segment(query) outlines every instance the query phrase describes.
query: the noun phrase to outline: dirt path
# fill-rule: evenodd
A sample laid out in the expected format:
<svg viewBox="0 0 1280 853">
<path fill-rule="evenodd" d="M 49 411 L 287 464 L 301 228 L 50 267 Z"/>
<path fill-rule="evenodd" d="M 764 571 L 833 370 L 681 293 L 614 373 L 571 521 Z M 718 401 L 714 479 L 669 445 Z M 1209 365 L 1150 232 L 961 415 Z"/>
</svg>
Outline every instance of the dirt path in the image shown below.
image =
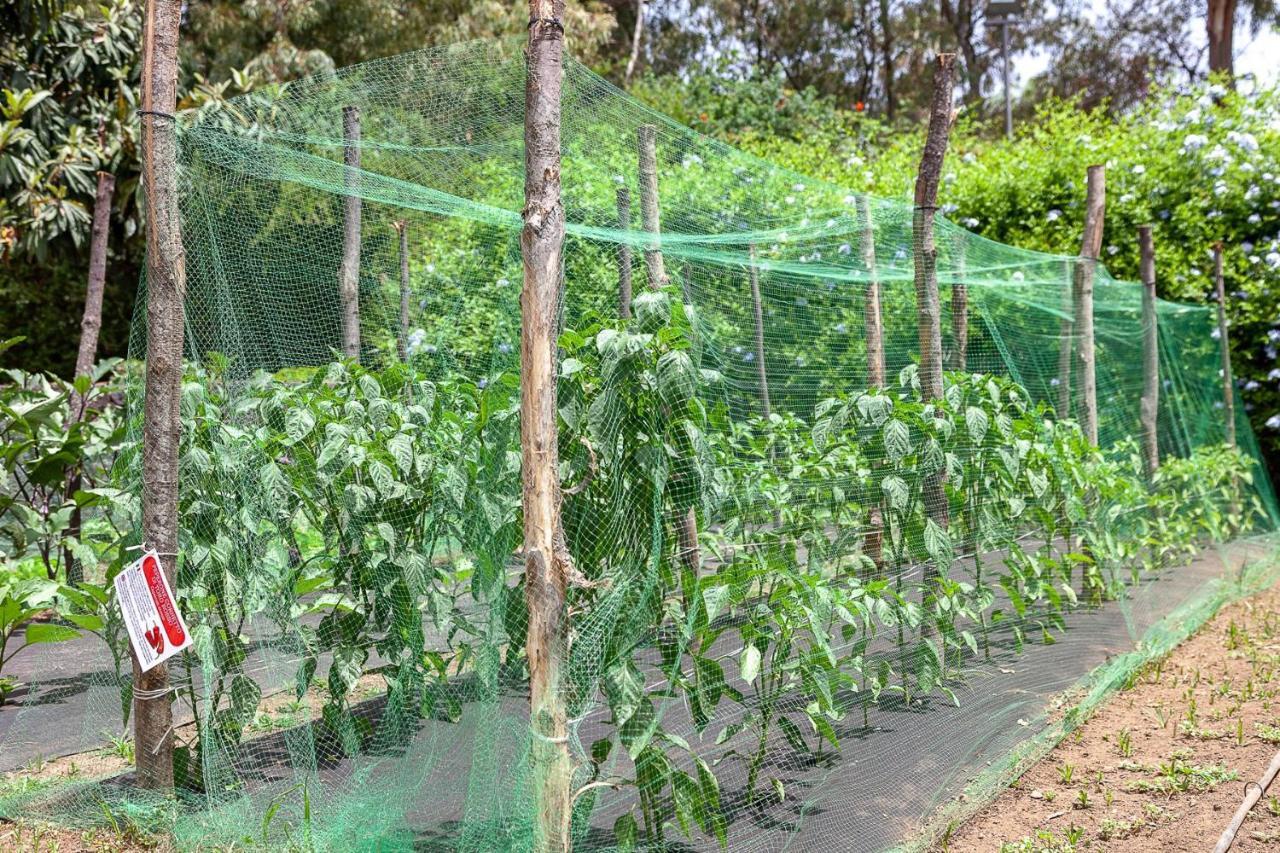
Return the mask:
<svg viewBox="0 0 1280 853">
<path fill-rule="evenodd" d="M 1280 586 L 1225 607 L 1212 621 L 1163 660 L 1149 664 L 1132 679 L 1132 683 L 976 817 L 958 829 L 936 849 L 951 851 L 1004 851 L 1058 853 L 1073 851 L 1210 851 L 1242 799 L 1246 783 L 1257 781 L 1280 746 Z M 1280 784 L 1275 784 L 1252 811 L 1237 836 L 1233 851 L 1280 850 Z"/>
</svg>

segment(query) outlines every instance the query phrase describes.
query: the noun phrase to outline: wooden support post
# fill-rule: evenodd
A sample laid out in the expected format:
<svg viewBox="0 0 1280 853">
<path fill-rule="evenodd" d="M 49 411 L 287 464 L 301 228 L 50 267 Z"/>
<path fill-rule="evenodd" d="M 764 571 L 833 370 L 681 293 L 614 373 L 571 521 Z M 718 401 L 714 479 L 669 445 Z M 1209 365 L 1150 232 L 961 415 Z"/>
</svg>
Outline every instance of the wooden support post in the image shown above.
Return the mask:
<svg viewBox="0 0 1280 853">
<path fill-rule="evenodd" d="M 408 245 L 407 220 L 401 219 L 393 224 L 393 228 L 397 231 L 399 240 L 399 303 L 400 307 L 397 340 L 397 347 L 401 362 L 407 362 L 408 358 L 407 343 L 410 307 L 410 283 Z"/>
<path fill-rule="evenodd" d="M 344 158 L 344 179 L 346 190 L 343 208 L 343 251 L 339 277 L 340 310 L 343 353 L 345 357 L 358 360 L 360 351 L 359 284 L 362 203 L 360 198 L 361 124 L 359 107 L 352 105 L 343 107 Z"/>
<path fill-rule="evenodd" d="M 865 194 L 858 196 L 857 205 L 862 222 L 861 241 L 861 255 L 867 274 L 864 295 L 864 326 L 867 354 L 867 383 L 869 388 L 883 387 L 885 383 L 885 359 L 881 310 L 880 285 L 878 278 L 874 236 L 874 225 L 868 198 Z"/>
<path fill-rule="evenodd" d="M 924 401 L 940 400 L 943 396 L 943 382 L 940 305 L 937 277 L 937 251 L 934 228 L 937 206 L 937 195 L 952 119 L 954 54 L 939 54 L 936 59 L 927 135 L 915 186 L 913 219 L 914 273 L 920 357 L 919 374 Z M 928 520 L 943 530 L 948 527 L 949 515 L 944 486 L 945 470 L 941 468 L 924 478 L 922 500 Z M 940 575 L 939 567 L 931 560 L 924 572 L 926 605 L 932 600 Z M 921 631 L 927 635 L 934 633 L 927 614 Z"/>
<path fill-rule="evenodd" d="M 1074 289 L 1075 368 L 1079 375 L 1081 396 L 1080 424 L 1087 440 L 1096 447 L 1098 443 L 1098 436 L 1093 299 L 1095 276 L 1103 238 L 1105 205 L 1105 166 L 1092 164 L 1087 170 L 1086 212 L 1080 257 L 1077 262 Z"/>
<path fill-rule="evenodd" d="M 171 585 L 175 580 L 178 545 L 178 493 L 181 426 L 179 407 L 183 364 L 185 277 L 185 255 L 182 241 L 177 172 L 177 139 L 175 123 L 178 66 L 179 26 L 183 4 L 177 0 L 148 0 L 145 13 L 141 83 L 143 178 L 146 232 L 147 337 L 142 460 L 142 532 L 145 545 L 158 551 L 162 569 Z M 173 789 L 173 723 L 167 666 L 161 665 L 143 673 L 135 657 L 133 667 L 135 755 L 138 785 L 149 790 Z"/>
<path fill-rule="evenodd" d="M 967 284 L 965 280 L 966 272 L 965 252 L 962 248 L 953 263 L 954 269 L 952 280 L 951 302 L 952 348 L 949 367 L 953 371 L 963 372 L 967 370 L 967 357 L 969 316 Z"/>
<path fill-rule="evenodd" d="M 1142 284 L 1143 365 L 1144 379 L 1140 408 L 1143 442 L 1143 456 L 1147 475 L 1149 479 L 1154 477 L 1159 466 L 1158 424 L 1159 376 L 1158 334 L 1158 318 L 1156 308 L 1156 278 L 1154 249 L 1151 225 L 1145 225 L 1138 228 L 1140 255 L 1140 277 Z"/>
<path fill-rule="evenodd" d="M 1071 418 L 1071 396 L 1073 345 L 1076 333 L 1074 321 L 1074 290 L 1075 260 L 1067 261 L 1064 269 L 1062 301 L 1062 319 L 1060 323 L 1057 379 L 1058 383 L 1055 409 L 1058 420 L 1065 420 Z"/>
<path fill-rule="evenodd" d="M 631 227 L 630 195 L 627 187 L 618 187 L 616 195 L 616 199 L 619 228 L 624 234 L 618 243 L 619 289 L 619 318 L 627 321 L 631 316 L 632 286 L 632 249 L 627 237 Z"/>
<path fill-rule="evenodd" d="M 648 277 L 648 288 L 661 290 L 668 282 L 660 243 L 661 219 L 657 174 L 656 129 L 655 125 L 642 125 L 637 128 L 638 168 L 643 230 L 650 235 L 644 253 Z M 675 521 L 679 556 L 689 570 L 697 575 L 701 565 L 696 513 L 695 507 L 689 506 Z"/>
<path fill-rule="evenodd" d="M 652 125 L 641 125 L 637 130 L 637 137 L 639 156 L 639 180 L 641 196 L 642 222 L 644 231 L 651 235 L 644 251 L 644 255 L 648 276 L 648 287 L 656 289 L 663 287 L 668 282 L 660 245 L 660 208 L 657 175 L 656 154 L 656 127 Z"/>
<path fill-rule="evenodd" d="M 749 274 L 753 308 L 755 339 L 755 357 L 757 364 L 763 417 L 767 420 L 771 414 L 771 407 L 769 394 L 767 370 L 765 362 L 764 331 L 764 322 L 755 244 L 750 244 L 749 249 Z"/>
<path fill-rule="evenodd" d="M 1219 341 L 1224 409 L 1224 434 L 1226 445 L 1236 447 L 1236 433 L 1233 378 L 1231 363 L 1227 320 L 1225 308 L 1224 263 L 1222 242 L 1213 245 L 1214 261 L 1214 279 L 1217 304 Z"/>
<path fill-rule="evenodd" d="M 520 418 L 522 463 L 525 588 L 528 612 L 526 647 L 530 676 L 530 718 L 535 821 L 533 847 L 539 853 L 567 853 L 571 844 L 570 824 L 574 767 L 569 750 L 563 667 L 568 644 L 567 575 L 566 557 L 556 548 L 561 498 L 558 469 L 556 369 L 556 336 L 559 288 L 566 217 L 561 196 L 561 100 L 563 61 L 563 0 L 529 0 L 525 133 L 525 198 L 521 239 L 523 263 Z"/>
<path fill-rule="evenodd" d="M 75 376 L 91 374 L 95 360 L 100 330 L 105 281 L 111 210 L 115 184 L 115 177 L 106 171 L 99 171 L 93 213 L 88 282 L 81 326 L 81 334 L 75 369 Z"/>
</svg>

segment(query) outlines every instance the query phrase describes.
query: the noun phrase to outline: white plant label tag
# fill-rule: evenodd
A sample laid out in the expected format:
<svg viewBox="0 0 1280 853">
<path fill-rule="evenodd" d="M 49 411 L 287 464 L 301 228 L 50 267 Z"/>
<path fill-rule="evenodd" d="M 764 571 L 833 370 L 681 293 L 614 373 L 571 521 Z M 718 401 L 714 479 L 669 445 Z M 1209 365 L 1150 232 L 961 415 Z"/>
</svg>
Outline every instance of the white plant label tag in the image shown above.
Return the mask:
<svg viewBox="0 0 1280 853">
<path fill-rule="evenodd" d="M 120 572 L 114 579 L 115 592 L 135 655 L 143 672 L 147 672 L 191 645 L 190 634 L 178 609 L 156 552 L 148 551 L 139 559 Z"/>
</svg>

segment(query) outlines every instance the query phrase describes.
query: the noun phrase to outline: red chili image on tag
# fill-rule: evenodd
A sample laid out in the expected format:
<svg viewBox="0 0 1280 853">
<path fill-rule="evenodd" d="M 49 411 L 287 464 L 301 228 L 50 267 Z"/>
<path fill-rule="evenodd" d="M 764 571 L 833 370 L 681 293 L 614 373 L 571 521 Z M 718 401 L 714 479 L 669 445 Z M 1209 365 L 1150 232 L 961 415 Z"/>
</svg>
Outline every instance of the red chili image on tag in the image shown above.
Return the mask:
<svg viewBox="0 0 1280 853">
<path fill-rule="evenodd" d="M 162 654 L 164 649 L 164 638 L 159 625 L 155 625 L 144 633 L 145 638 L 157 655 Z"/>
<path fill-rule="evenodd" d="M 170 645 L 181 646 L 185 641 L 186 637 L 172 602 L 167 593 L 159 563 L 155 556 L 148 554 L 143 561 L 143 570 L 151 596 L 159 614 Z"/>
</svg>

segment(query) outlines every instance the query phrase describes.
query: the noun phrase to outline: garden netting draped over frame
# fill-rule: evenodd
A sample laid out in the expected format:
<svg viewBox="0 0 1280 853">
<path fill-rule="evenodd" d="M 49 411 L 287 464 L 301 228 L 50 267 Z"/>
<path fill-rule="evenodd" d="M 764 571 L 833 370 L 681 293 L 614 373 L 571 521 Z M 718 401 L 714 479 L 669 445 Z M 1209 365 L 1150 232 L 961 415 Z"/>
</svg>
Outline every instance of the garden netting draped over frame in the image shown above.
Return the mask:
<svg viewBox="0 0 1280 853">
<path fill-rule="evenodd" d="M 567 215 L 558 354 L 563 541 L 572 562 L 561 695 L 569 721 L 574 849 L 876 850 L 908 842 L 959 802 L 977 800 L 1139 662 L 1195 626 L 1222 600 L 1272 578 L 1276 506 L 1244 417 L 1226 446 L 1215 317 L 1206 307 L 1158 302 L 1160 472 L 1148 477 L 1141 452 L 1143 289 L 1093 266 L 1099 449 L 1075 425 L 1083 400 L 1072 318 L 1078 259 L 1016 250 L 936 220 L 946 387 L 929 400 L 918 375 L 913 207 L 813 180 L 744 154 L 657 115 L 575 62 L 565 62 L 562 191 Z M 187 285 L 178 593 L 195 645 L 170 664 L 178 745 L 176 802 L 146 794 L 125 774 L 11 789 L 1 811 L 82 825 L 127 819 L 173 831 L 180 846 L 244 843 L 323 849 L 527 850 L 534 826 L 520 520 L 519 385 L 524 55 L 516 43 L 472 43 L 407 54 L 246 96 L 180 121 L 180 178 Z M 33 691 L 4 737 L 7 745 L 120 729 L 129 673 L 103 648 L 99 670 Z M 133 355 L 145 356 L 146 330 L 139 311 Z M 358 300 L 343 300 L 343 277 L 356 275 Z M 650 140 L 654 181 L 642 178 Z"/>
</svg>

